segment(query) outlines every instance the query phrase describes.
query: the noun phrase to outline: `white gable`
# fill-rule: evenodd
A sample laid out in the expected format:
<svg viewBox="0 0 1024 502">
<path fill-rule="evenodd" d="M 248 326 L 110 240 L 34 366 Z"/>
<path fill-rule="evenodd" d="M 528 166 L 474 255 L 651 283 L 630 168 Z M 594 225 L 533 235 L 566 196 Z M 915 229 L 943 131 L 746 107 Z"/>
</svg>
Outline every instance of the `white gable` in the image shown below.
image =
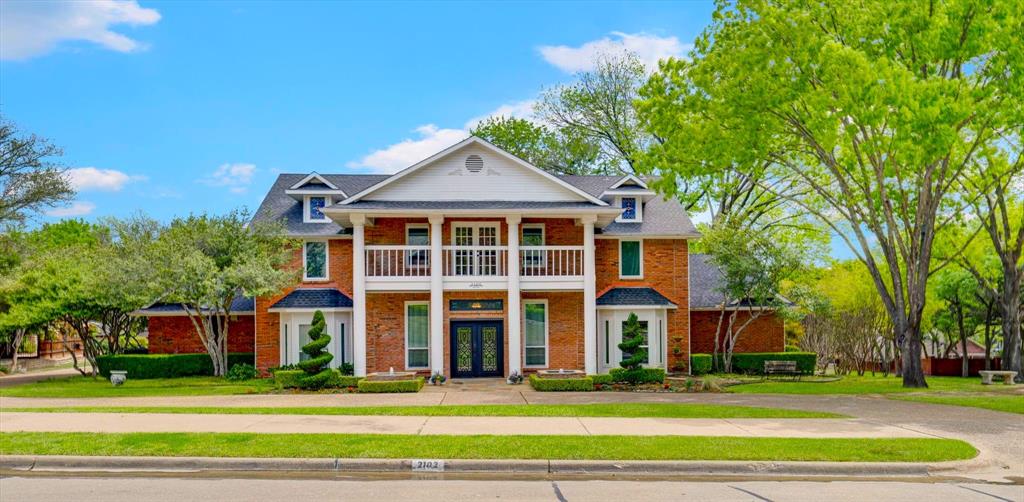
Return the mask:
<svg viewBox="0 0 1024 502">
<path fill-rule="evenodd" d="M 592 200 L 555 178 L 545 175 L 485 143 L 471 140 L 463 146 L 435 159 L 391 183 L 373 190 L 361 198 L 366 200 L 414 201 L 431 200 L 462 201 L 530 201 L 575 202 Z"/>
</svg>

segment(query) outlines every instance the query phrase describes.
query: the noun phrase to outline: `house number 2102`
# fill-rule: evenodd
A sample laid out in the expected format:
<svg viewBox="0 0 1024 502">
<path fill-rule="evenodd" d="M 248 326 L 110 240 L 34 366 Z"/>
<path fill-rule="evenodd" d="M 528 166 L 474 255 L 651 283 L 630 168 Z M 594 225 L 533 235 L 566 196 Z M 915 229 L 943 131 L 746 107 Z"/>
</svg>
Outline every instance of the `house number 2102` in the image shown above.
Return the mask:
<svg viewBox="0 0 1024 502">
<path fill-rule="evenodd" d="M 412 471 L 419 472 L 444 472 L 444 460 L 417 459 L 412 461 Z"/>
</svg>

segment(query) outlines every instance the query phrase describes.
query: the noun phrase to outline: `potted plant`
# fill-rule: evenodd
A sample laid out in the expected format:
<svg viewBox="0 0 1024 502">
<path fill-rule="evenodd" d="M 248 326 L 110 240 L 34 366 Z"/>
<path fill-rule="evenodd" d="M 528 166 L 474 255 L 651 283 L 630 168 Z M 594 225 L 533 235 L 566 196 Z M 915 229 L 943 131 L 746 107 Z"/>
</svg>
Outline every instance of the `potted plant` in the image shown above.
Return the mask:
<svg viewBox="0 0 1024 502">
<path fill-rule="evenodd" d="M 513 370 L 507 379 L 507 384 L 521 384 L 523 381 L 523 377 L 518 370 Z"/>
<path fill-rule="evenodd" d="M 431 385 L 443 385 L 447 381 L 447 377 L 439 371 L 431 375 L 429 381 Z"/>
</svg>

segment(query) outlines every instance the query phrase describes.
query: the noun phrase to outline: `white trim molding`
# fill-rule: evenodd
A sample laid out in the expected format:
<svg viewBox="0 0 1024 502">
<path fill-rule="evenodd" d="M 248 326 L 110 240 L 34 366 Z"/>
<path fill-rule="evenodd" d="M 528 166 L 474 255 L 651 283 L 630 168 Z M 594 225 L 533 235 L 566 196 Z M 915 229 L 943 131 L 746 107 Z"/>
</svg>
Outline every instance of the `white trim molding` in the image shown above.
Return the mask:
<svg viewBox="0 0 1024 502">
<path fill-rule="evenodd" d="M 301 180 L 289 188 L 291 190 L 297 190 L 310 182 L 315 179 L 321 183 L 328 186 L 333 190 L 339 190 L 337 186 L 332 183 L 323 176 L 316 172 L 312 172 Z"/>
<path fill-rule="evenodd" d="M 631 174 L 628 174 L 622 178 L 610 187 L 609 190 L 613 190 L 618 188 L 623 185 L 627 182 L 632 182 L 632 184 L 639 186 L 646 189 L 648 186 L 645 182 L 636 176 Z"/>
<path fill-rule="evenodd" d="M 622 205 L 623 199 L 633 199 L 635 204 L 634 209 L 634 218 L 630 219 L 626 219 L 622 214 L 614 220 L 617 222 L 624 223 L 641 223 L 643 220 L 643 198 L 638 195 L 635 196 L 632 195 L 628 196 L 615 196 L 615 205 L 623 210 L 623 214 L 625 209 Z"/>
</svg>

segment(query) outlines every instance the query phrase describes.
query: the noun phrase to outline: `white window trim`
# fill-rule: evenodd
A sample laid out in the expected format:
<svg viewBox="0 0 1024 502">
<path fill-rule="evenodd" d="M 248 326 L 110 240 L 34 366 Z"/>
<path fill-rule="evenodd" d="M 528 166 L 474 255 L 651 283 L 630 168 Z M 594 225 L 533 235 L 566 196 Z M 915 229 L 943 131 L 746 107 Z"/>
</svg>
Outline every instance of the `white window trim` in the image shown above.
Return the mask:
<svg viewBox="0 0 1024 502">
<path fill-rule="evenodd" d="M 644 276 L 644 248 L 643 239 L 619 239 L 618 250 L 618 254 L 619 262 L 618 266 L 620 279 L 642 279 Z M 639 275 L 633 276 L 622 275 L 623 266 L 622 249 L 622 242 L 639 242 Z"/>
<path fill-rule="evenodd" d="M 526 348 L 527 350 L 525 331 L 525 309 L 528 304 L 543 304 L 545 314 L 544 331 L 545 343 L 544 348 L 545 350 L 544 365 L 536 365 L 524 364 L 524 367 L 531 368 L 545 368 L 549 366 L 550 361 L 549 357 L 550 347 L 550 310 L 547 299 L 542 299 L 538 300 L 522 300 L 522 319 L 521 326 L 523 326 L 523 361 L 525 364 L 526 358 Z"/>
<path fill-rule="evenodd" d="M 617 196 L 615 200 L 617 207 L 622 208 L 622 199 L 631 198 L 635 200 L 635 218 L 631 219 L 625 219 L 621 214 L 616 218 L 615 222 L 630 222 L 628 223 L 642 222 L 643 218 L 643 199 L 639 196 Z"/>
<path fill-rule="evenodd" d="M 303 241 L 302 253 L 303 261 L 303 282 L 327 282 L 330 280 L 329 249 L 329 241 L 325 239 L 313 239 Z M 319 277 L 309 277 L 307 274 L 307 244 L 311 242 L 322 242 L 325 246 L 325 258 L 324 262 L 325 266 L 325 276 L 321 278 Z"/>
<path fill-rule="evenodd" d="M 323 219 L 313 219 L 311 216 L 311 212 L 310 199 L 314 197 L 321 197 L 325 199 L 324 209 L 331 206 L 331 197 L 324 195 L 308 195 L 303 198 L 303 223 L 326 223 L 332 221 L 325 214 Z"/>
<path fill-rule="evenodd" d="M 409 246 L 409 230 L 413 228 L 421 228 L 427 230 L 428 242 L 428 247 L 430 240 L 430 225 L 427 223 L 407 223 L 405 229 L 405 244 Z M 413 263 L 411 259 L 412 257 L 412 252 L 408 250 L 405 253 L 405 267 L 419 269 L 429 268 L 429 254 L 428 256 L 427 263 Z"/>
<path fill-rule="evenodd" d="M 480 235 L 478 230 L 481 228 L 493 228 L 495 231 L 496 242 L 495 247 L 501 247 L 501 226 L 500 222 L 480 222 L 458 221 L 453 221 L 451 225 L 451 245 L 456 247 L 456 228 L 474 228 L 472 246 L 479 246 Z"/>
<path fill-rule="evenodd" d="M 430 331 L 430 324 L 428 321 L 428 337 L 427 344 L 425 348 L 427 352 L 427 366 L 417 367 L 410 366 L 409 361 L 409 321 L 408 310 L 411 305 L 424 305 L 428 306 L 428 316 L 429 314 L 429 301 L 406 301 L 403 308 L 404 326 L 404 348 L 405 370 L 418 370 L 429 369 L 430 353 L 430 341 L 432 334 Z M 416 350 L 423 350 L 418 348 Z"/>
<path fill-rule="evenodd" d="M 526 228 L 540 228 L 541 232 L 541 246 L 546 246 L 546 229 L 544 223 L 527 223 L 523 224 L 520 233 L 520 245 L 523 246 L 523 239 Z M 528 268 L 533 268 L 542 270 L 546 270 L 547 266 L 547 253 L 543 250 L 540 254 L 540 259 L 536 263 L 532 263 L 527 265 Z"/>
</svg>

